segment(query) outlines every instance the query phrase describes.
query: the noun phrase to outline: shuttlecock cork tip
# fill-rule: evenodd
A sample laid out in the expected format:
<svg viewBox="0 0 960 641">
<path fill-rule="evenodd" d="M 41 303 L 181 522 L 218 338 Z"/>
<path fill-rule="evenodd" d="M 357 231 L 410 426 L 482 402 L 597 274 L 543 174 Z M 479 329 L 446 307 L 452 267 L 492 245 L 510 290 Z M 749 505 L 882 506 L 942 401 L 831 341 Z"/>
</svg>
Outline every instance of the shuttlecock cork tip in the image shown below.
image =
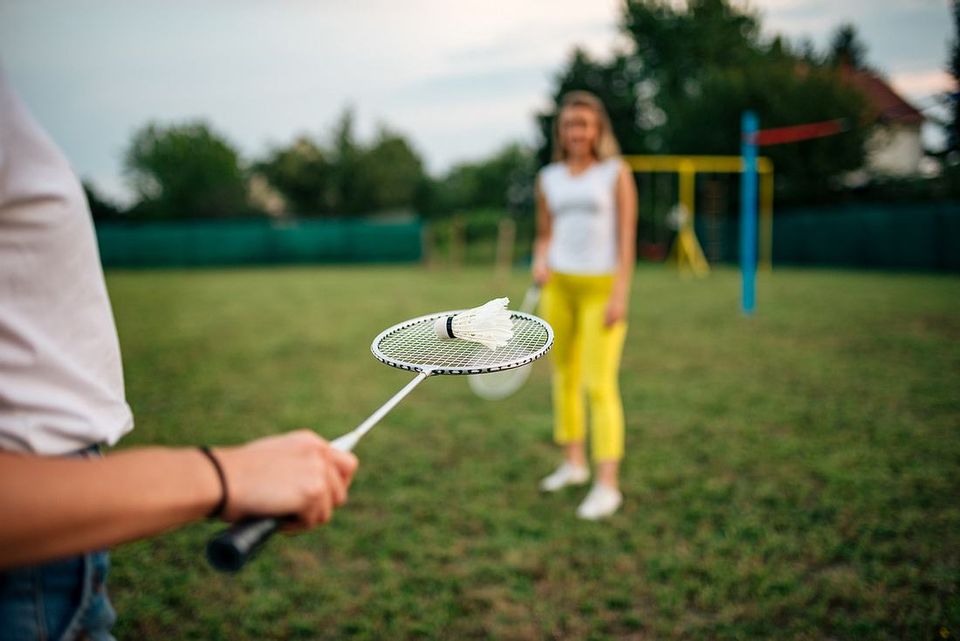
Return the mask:
<svg viewBox="0 0 960 641">
<path fill-rule="evenodd" d="M 433 325 L 438 338 L 447 340 L 455 338 L 482 344 L 492 350 L 506 345 L 513 336 L 513 323 L 508 310 L 509 298 L 504 297 L 491 300 L 483 305 L 449 316 L 438 318 Z"/>
</svg>

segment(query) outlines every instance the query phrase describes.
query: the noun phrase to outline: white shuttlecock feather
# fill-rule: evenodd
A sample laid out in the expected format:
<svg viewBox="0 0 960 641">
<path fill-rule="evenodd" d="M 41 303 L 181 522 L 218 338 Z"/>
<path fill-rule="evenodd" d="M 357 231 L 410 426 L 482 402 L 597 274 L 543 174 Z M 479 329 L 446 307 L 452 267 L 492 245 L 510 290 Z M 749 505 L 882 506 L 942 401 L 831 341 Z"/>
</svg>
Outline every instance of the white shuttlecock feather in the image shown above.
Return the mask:
<svg viewBox="0 0 960 641">
<path fill-rule="evenodd" d="M 482 344 L 491 350 L 504 346 L 513 337 L 513 324 L 510 313 L 506 308 L 510 299 L 505 297 L 492 300 L 481 306 L 461 312 L 455 315 L 442 317 L 436 320 L 434 326 L 437 336 L 442 339 L 461 339 Z"/>
</svg>

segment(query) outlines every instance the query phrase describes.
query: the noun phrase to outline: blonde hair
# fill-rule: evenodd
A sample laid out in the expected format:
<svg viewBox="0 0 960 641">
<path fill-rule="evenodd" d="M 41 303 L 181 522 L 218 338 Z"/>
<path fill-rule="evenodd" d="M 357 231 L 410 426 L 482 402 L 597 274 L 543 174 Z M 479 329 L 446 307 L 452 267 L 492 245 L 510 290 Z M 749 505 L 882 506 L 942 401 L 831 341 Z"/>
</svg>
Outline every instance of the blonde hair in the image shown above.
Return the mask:
<svg viewBox="0 0 960 641">
<path fill-rule="evenodd" d="M 553 129 L 553 160 L 557 162 L 566 160 L 566 153 L 561 143 L 560 132 L 560 117 L 564 109 L 571 107 L 585 107 L 593 110 L 597 117 L 599 131 L 593 150 L 594 155 L 601 161 L 621 155 L 620 147 L 612 129 L 609 117 L 601 100 L 595 94 L 585 91 L 571 91 L 564 95 L 560 103 L 560 107 L 554 120 Z"/>
</svg>

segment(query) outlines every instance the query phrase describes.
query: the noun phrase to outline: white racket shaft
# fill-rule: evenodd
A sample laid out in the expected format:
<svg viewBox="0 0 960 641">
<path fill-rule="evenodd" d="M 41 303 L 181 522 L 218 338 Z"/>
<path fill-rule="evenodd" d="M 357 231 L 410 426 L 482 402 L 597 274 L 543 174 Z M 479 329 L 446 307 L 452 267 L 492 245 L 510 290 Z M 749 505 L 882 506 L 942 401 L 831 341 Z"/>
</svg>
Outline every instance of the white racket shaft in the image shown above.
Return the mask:
<svg viewBox="0 0 960 641">
<path fill-rule="evenodd" d="M 279 517 L 268 517 L 248 520 L 235 524 L 217 536 L 208 543 L 207 550 L 208 561 L 219 570 L 233 572 L 238 571 L 246 562 L 281 526 L 283 519 Z M 354 429 L 332 441 L 331 446 L 339 451 L 350 452 L 362 438 L 367 433 L 420 383 L 433 373 L 428 369 L 420 373 L 364 421 Z"/>
<path fill-rule="evenodd" d="M 331 446 L 339 451 L 350 452 L 362 438 L 367 433 L 419 384 L 432 374 L 432 370 L 427 370 L 420 373 L 403 388 L 399 391 L 369 417 L 353 430 L 331 441 Z"/>
</svg>

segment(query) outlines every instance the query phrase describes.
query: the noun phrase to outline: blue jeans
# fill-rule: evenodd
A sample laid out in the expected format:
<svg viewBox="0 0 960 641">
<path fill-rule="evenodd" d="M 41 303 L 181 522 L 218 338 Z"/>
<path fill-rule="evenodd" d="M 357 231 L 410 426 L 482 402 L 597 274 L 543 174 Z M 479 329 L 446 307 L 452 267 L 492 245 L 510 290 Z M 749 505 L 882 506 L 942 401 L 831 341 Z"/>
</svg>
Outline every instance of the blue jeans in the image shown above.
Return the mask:
<svg viewBox="0 0 960 641">
<path fill-rule="evenodd" d="M 106 590 L 106 580 L 109 568 L 109 556 L 107 551 L 99 551 L 41 564 L 0 571 L 0 641 L 115 641 L 110 631 L 117 619 Z M 78 456 L 98 456 L 96 450 L 92 448 L 76 454 Z"/>
<path fill-rule="evenodd" d="M 110 631 L 117 619 L 106 591 L 105 583 L 109 566 L 109 556 L 105 550 L 57 561 L 0 572 L 0 641 L 115 641 Z"/>
</svg>

